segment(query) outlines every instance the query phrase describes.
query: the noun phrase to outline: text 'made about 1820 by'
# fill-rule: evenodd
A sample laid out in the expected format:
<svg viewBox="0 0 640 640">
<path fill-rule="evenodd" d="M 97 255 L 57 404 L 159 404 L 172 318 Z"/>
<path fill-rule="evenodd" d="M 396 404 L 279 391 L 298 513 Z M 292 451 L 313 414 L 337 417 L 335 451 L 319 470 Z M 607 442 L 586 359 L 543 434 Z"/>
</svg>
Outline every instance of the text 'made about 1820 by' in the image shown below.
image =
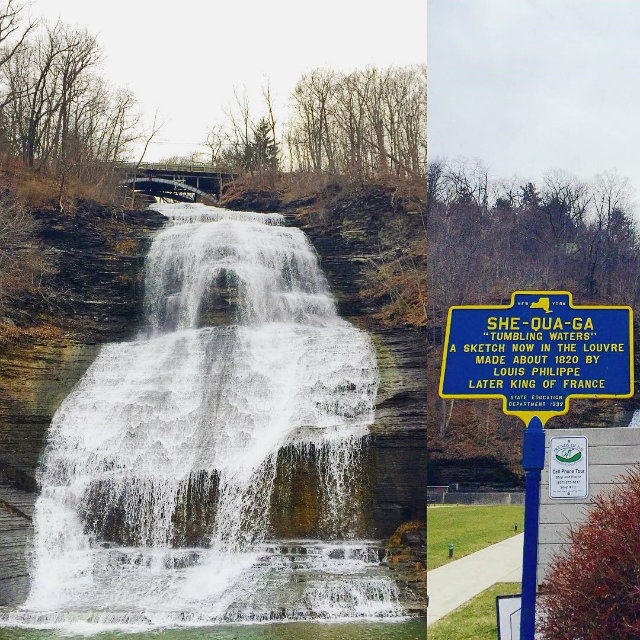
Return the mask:
<svg viewBox="0 0 640 640">
<path fill-rule="evenodd" d="M 583 306 L 572 307 L 571 292 L 514 292 L 511 305 L 452 307 L 449 312 L 440 391 L 442 397 L 459 398 L 497 397 L 504 399 L 504 411 L 522 416 L 565 413 L 568 408 L 567 398 L 574 396 L 606 398 L 611 397 L 630 397 L 633 389 L 632 311 L 629 307 Z"/>
</svg>

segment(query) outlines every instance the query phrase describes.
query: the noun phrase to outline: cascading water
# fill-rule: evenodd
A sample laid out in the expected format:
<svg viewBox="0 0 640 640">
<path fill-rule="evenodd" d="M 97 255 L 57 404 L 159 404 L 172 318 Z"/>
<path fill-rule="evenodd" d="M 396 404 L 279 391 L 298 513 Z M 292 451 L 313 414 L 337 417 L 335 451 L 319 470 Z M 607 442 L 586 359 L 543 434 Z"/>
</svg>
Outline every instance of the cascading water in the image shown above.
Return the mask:
<svg viewBox="0 0 640 640">
<path fill-rule="evenodd" d="M 53 417 L 40 478 L 41 493 L 36 504 L 32 588 L 25 606 L 0 618 L 3 625 L 143 628 L 281 619 L 335 619 L 402 616 L 395 585 L 379 566 L 379 550 L 371 543 L 354 541 L 352 517 L 353 490 L 362 442 L 373 419 L 378 380 L 375 356 L 368 336 L 339 318 L 313 249 L 300 230 L 283 226 L 282 216 L 232 212 L 201 205 L 156 205 L 173 222 L 155 237 L 147 260 L 145 294 L 148 328 L 136 341 L 107 345 Z M 269 541 L 270 506 L 279 452 L 286 448 L 313 456 L 320 478 L 323 536 L 330 541 Z"/>
</svg>

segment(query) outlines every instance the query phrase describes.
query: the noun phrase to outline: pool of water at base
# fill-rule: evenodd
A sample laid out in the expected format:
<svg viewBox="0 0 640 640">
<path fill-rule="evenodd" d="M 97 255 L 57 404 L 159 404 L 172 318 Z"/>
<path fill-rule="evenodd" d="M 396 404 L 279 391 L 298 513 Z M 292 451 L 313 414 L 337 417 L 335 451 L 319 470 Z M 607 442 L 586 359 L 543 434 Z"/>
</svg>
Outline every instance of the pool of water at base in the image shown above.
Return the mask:
<svg viewBox="0 0 640 640">
<path fill-rule="evenodd" d="M 228 625 L 204 628 L 159 630 L 136 633 L 106 632 L 91 635 L 92 640 L 426 640 L 426 618 L 398 622 L 308 623 L 282 623 L 258 625 Z M 68 633 L 57 630 L 43 630 L 0 628 L 0 640 L 56 640 L 60 638 L 77 638 L 85 635 L 77 632 Z"/>
</svg>

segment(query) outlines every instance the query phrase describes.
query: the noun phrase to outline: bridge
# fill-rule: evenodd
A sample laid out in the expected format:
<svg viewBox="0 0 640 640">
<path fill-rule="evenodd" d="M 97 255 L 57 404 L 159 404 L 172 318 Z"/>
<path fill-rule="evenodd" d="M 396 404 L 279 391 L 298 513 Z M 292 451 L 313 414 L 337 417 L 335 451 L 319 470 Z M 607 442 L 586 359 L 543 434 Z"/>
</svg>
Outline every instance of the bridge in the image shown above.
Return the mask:
<svg viewBox="0 0 640 640">
<path fill-rule="evenodd" d="M 233 180 L 238 175 L 219 170 L 216 166 L 200 163 L 184 164 L 141 163 L 119 163 L 118 168 L 123 176 L 120 185 L 160 198 L 167 198 L 183 202 L 195 202 L 200 200 L 211 203 L 217 202 L 223 185 Z"/>
</svg>

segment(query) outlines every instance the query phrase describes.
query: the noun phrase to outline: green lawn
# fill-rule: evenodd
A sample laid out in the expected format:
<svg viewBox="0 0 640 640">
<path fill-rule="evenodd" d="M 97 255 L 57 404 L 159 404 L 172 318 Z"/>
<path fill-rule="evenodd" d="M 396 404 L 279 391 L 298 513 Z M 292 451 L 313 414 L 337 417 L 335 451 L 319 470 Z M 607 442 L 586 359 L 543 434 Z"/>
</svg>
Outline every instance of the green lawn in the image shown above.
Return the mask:
<svg viewBox="0 0 640 640">
<path fill-rule="evenodd" d="M 455 560 L 514 535 L 514 523 L 518 523 L 518 533 L 522 533 L 523 527 L 524 506 L 516 505 L 499 505 L 495 506 L 469 506 L 433 507 L 427 508 L 427 569 L 433 569 L 448 562 L 448 543 L 454 543 L 454 554 L 452 560 Z"/>
<path fill-rule="evenodd" d="M 428 640 L 497 640 L 496 596 L 519 593 L 521 586 L 519 582 L 509 583 L 499 583 L 481 593 L 471 600 L 435 623 L 428 628 Z"/>
</svg>

